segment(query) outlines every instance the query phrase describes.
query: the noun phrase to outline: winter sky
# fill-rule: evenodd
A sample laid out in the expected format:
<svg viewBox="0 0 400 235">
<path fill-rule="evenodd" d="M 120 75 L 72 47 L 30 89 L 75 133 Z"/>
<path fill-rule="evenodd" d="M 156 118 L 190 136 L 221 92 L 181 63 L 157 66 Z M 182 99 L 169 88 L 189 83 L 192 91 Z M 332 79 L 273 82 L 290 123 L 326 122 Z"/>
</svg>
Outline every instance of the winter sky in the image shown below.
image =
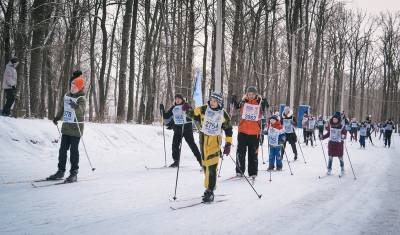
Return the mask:
<svg viewBox="0 0 400 235">
<path fill-rule="evenodd" d="M 377 15 L 381 12 L 387 12 L 387 11 L 391 12 L 400 11 L 400 1 L 398 0 L 346 0 L 344 1 L 349 7 L 354 8 L 359 8 L 367 11 L 368 13 Z"/>
</svg>

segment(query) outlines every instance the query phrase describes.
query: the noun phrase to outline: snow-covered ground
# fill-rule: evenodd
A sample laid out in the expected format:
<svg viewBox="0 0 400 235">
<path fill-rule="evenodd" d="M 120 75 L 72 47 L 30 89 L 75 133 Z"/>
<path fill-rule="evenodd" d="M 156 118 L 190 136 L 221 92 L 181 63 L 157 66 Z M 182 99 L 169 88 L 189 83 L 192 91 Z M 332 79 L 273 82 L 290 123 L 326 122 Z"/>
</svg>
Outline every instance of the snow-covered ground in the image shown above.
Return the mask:
<svg viewBox="0 0 400 235">
<path fill-rule="evenodd" d="M 33 188 L 30 183 L 9 183 L 42 178 L 56 171 L 59 144 L 53 143 L 58 137 L 57 128 L 48 120 L 25 120 L 0 117 L 0 234 L 282 234 L 400 234 L 400 137 L 394 133 L 392 148 L 385 149 L 382 142 L 375 138 L 375 147 L 367 142 L 367 150 L 361 150 L 358 143 L 347 143 L 357 180 L 354 180 L 347 157 L 345 158 L 346 176 L 340 179 L 336 176 L 317 179 L 326 172 L 320 143 L 314 147 L 301 146 L 308 164 L 303 163 L 301 155 L 295 163 L 291 164 L 294 175 L 290 175 L 286 160 L 283 172 L 273 172 L 271 183 L 260 153 L 259 176 L 254 186 L 263 196 L 259 200 L 245 180 L 227 181 L 222 180 L 234 175 L 234 165 L 231 159 L 225 156 L 216 194 L 227 194 L 224 198 L 229 200 L 217 204 L 205 205 L 174 211 L 169 207 L 183 202 L 170 202 L 174 192 L 176 169 L 146 170 L 144 166 L 155 167 L 164 166 L 162 127 L 124 124 L 100 124 L 88 123 L 85 128 L 84 140 L 89 154 L 96 171 L 91 171 L 81 143 L 80 148 L 80 183 L 38 188 Z M 185 142 L 182 147 L 182 162 L 177 193 L 178 200 L 201 196 L 203 192 L 203 175 Z M 166 130 L 167 160 L 171 164 L 171 153 L 172 131 Z M 337 175 L 340 166 L 336 158 L 333 171 Z M 264 144 L 263 152 L 266 161 L 268 148 Z M 289 158 L 294 158 L 288 145 L 287 150 Z"/>
</svg>

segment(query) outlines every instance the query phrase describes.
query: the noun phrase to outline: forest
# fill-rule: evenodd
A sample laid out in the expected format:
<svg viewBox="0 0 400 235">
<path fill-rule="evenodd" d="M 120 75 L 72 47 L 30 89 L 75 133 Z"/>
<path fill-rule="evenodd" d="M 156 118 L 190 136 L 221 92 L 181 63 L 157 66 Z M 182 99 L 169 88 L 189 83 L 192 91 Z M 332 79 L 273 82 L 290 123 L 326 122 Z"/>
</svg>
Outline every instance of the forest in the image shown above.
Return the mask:
<svg viewBox="0 0 400 235">
<path fill-rule="evenodd" d="M 0 75 L 4 72 L 5 66 L 13 56 L 19 58 L 17 93 L 12 115 L 16 117 L 33 118 L 53 118 L 68 87 L 68 82 L 74 70 L 82 70 L 86 79 L 87 121 L 149 124 L 160 121 L 159 104 L 172 105 L 174 94 L 179 93 L 192 102 L 196 71 L 202 76 L 201 87 L 204 103 L 215 85 L 217 0 L 72 0 L 68 1 L 52 0 L 0 0 Z M 247 86 L 256 86 L 260 94 L 268 100 L 271 110 L 277 110 L 280 104 L 290 104 L 292 89 L 294 110 L 300 105 L 310 105 L 312 114 L 328 116 L 336 111 L 345 111 L 348 116 L 363 120 L 370 114 L 374 120 L 383 121 L 391 117 L 394 121 L 400 121 L 400 11 L 382 12 L 375 16 L 362 10 L 347 7 L 345 2 L 337 0 L 222 0 L 222 90 L 225 103 L 229 105 L 232 95 L 242 97 Z M 0 104 L 4 102 L 3 90 L 1 86 Z"/>
</svg>

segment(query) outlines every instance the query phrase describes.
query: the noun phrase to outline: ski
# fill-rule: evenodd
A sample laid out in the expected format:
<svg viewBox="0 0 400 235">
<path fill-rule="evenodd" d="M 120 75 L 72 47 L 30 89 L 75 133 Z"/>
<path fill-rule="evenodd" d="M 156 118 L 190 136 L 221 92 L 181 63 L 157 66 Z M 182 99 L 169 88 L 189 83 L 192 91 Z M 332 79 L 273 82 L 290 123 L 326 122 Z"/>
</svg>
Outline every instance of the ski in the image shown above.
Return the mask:
<svg viewBox="0 0 400 235">
<path fill-rule="evenodd" d="M 199 202 L 193 203 L 186 205 L 182 206 L 178 206 L 174 207 L 175 206 L 171 206 L 169 207 L 173 210 L 176 210 L 188 208 L 200 205 L 205 204 L 205 205 L 218 203 L 221 202 L 227 201 L 227 199 L 222 199 L 220 200 L 216 200 L 210 203 L 204 202 Z"/>
<path fill-rule="evenodd" d="M 41 179 L 33 180 L 28 180 L 14 181 L 2 183 L 3 184 L 15 184 L 30 183 L 34 182 L 35 183 L 41 182 L 52 181 L 60 181 L 58 180 L 49 180 L 45 178 Z"/>
<path fill-rule="evenodd" d="M 32 187 L 34 188 L 38 188 L 47 187 L 60 185 L 67 184 L 76 183 L 82 181 L 87 181 L 90 179 L 81 179 L 75 182 L 69 182 L 63 181 L 54 183 L 46 184 L 40 185 L 42 184 L 34 184 L 36 183 L 38 182 L 31 182 Z"/>
<path fill-rule="evenodd" d="M 164 166 L 160 167 L 151 167 L 145 166 L 145 169 L 149 170 L 164 169 L 173 169 L 173 167 Z"/>
<path fill-rule="evenodd" d="M 334 174 L 329 175 L 319 176 L 318 175 L 318 179 L 321 179 L 326 178 L 332 176 L 334 176 Z"/>
<path fill-rule="evenodd" d="M 233 176 L 225 179 L 222 179 L 221 182 L 229 181 L 234 180 L 238 180 L 244 178 L 242 177 L 237 176 Z"/>
<path fill-rule="evenodd" d="M 198 197 L 194 197 L 181 199 L 174 200 L 171 198 L 169 199 L 171 203 L 172 202 L 185 202 L 193 200 L 197 200 L 202 199 L 202 196 Z M 228 195 L 229 194 L 215 194 L 215 197 L 224 197 Z"/>
</svg>

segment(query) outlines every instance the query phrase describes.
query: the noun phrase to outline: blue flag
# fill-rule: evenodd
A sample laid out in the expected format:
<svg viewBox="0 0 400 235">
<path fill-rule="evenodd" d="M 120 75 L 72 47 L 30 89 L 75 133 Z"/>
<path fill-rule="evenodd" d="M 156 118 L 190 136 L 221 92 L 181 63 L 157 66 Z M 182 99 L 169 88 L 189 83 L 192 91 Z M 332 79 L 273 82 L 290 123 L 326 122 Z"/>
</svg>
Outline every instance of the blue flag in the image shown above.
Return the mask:
<svg viewBox="0 0 400 235">
<path fill-rule="evenodd" d="M 202 76 L 199 69 L 197 67 L 196 69 L 195 76 L 196 82 L 195 80 L 195 85 L 193 93 L 193 99 L 196 107 L 203 105 L 202 96 L 202 91 L 201 87 L 202 81 Z"/>
</svg>

